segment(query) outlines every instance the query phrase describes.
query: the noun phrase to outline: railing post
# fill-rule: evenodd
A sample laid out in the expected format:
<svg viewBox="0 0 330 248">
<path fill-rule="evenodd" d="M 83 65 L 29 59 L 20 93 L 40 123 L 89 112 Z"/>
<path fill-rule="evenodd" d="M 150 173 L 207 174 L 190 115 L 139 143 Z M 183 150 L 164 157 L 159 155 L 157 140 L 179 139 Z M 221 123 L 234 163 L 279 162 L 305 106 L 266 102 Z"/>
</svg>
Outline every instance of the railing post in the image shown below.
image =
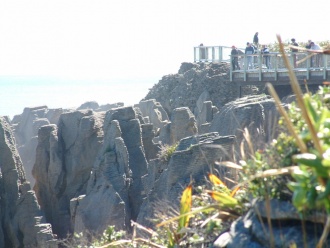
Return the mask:
<svg viewBox="0 0 330 248">
<path fill-rule="evenodd" d="M 323 64 L 323 79 L 326 80 L 327 78 L 327 58 L 326 54 L 322 54 Z"/>
<path fill-rule="evenodd" d="M 232 59 L 232 55 L 228 55 L 230 56 L 230 81 L 234 80 L 233 79 L 233 63 L 231 62 L 233 58 Z"/>
<path fill-rule="evenodd" d="M 306 69 L 306 80 L 309 80 L 310 76 L 310 69 L 311 63 L 310 65 L 311 59 L 312 58 L 308 58 L 307 61 L 306 66 L 307 64 Z M 306 57 L 309 56 L 309 52 L 308 54 L 307 52 Z"/>
<path fill-rule="evenodd" d="M 223 47 L 219 46 L 219 62 L 222 62 L 223 58 L 223 53 L 222 48 Z"/>
<path fill-rule="evenodd" d="M 247 57 L 245 53 L 244 55 L 244 81 L 247 81 L 247 65 L 248 67 L 247 62 Z"/>
<path fill-rule="evenodd" d="M 278 53 L 275 53 L 275 57 L 274 55 L 275 59 L 275 73 L 274 78 L 276 82 L 278 79 L 278 55 L 277 57 Z"/>
<path fill-rule="evenodd" d="M 259 74 L 259 81 L 262 81 L 262 56 L 260 52 L 258 52 L 258 60 Z"/>
<path fill-rule="evenodd" d="M 196 47 L 194 47 L 194 62 L 198 61 L 196 59 Z"/>
<path fill-rule="evenodd" d="M 215 49 L 216 48 L 212 47 L 212 62 L 214 62 L 215 58 Z"/>
</svg>

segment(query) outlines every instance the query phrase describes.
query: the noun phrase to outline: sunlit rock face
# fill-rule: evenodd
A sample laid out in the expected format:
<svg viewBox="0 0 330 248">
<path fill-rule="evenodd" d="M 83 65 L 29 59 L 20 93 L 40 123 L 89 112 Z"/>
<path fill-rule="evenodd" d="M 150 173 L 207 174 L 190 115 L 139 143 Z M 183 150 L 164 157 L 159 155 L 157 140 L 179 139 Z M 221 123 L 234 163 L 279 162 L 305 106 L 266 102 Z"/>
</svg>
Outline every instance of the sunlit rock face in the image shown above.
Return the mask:
<svg viewBox="0 0 330 248">
<path fill-rule="evenodd" d="M 3 225 L 0 225 L 0 247 L 57 247 L 57 243 L 53 235 L 51 225 L 45 222 L 45 219 L 36 200 L 35 192 L 31 190 L 30 185 L 26 180 L 23 166 L 19 155 L 16 146 L 12 131 L 5 117 L 0 117 L 0 202 L 1 206 L 0 211 L 0 221 Z"/>
<path fill-rule="evenodd" d="M 46 106 L 40 106 L 36 107 L 30 107 L 24 108 L 23 113 L 15 116 L 11 122 L 12 127 L 14 135 L 16 141 L 16 145 L 22 161 L 26 174 L 26 178 L 30 183 L 33 187 L 35 181 L 32 175 L 32 169 L 34 165 L 35 161 L 35 153 L 38 141 L 38 131 L 41 126 L 46 125 L 53 124 L 57 124 L 58 121 L 61 114 L 68 111 L 60 108 L 56 109 L 50 109 Z"/>
<path fill-rule="evenodd" d="M 58 126 L 54 125 L 43 126 L 39 129 L 38 136 L 38 145 L 36 151 L 36 161 L 32 171 L 36 182 L 34 188 L 40 205 L 45 212 L 47 220 L 52 223 L 54 232 L 61 237 L 66 237 L 66 235 L 72 232 L 70 212 L 70 200 L 73 198 L 85 193 L 87 184 L 94 161 L 102 144 L 103 133 L 102 129 L 104 114 L 97 114 L 90 110 L 86 110 L 62 114 L 59 119 Z"/>
</svg>

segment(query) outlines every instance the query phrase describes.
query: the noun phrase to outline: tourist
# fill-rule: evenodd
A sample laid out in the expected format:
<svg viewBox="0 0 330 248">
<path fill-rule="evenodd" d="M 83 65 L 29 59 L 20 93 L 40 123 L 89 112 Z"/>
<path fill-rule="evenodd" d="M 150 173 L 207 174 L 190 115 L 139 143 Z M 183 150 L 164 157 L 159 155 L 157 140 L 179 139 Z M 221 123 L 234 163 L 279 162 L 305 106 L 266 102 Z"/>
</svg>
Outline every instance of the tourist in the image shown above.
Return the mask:
<svg viewBox="0 0 330 248">
<path fill-rule="evenodd" d="M 315 64 L 311 66 L 320 67 L 321 63 L 320 64 L 322 56 L 321 54 L 314 54 L 315 60 Z M 321 50 L 321 47 L 317 44 L 313 42 L 310 43 L 311 47 L 310 49 L 313 50 Z"/>
<path fill-rule="evenodd" d="M 240 67 L 238 63 L 238 51 L 235 46 L 232 46 L 231 55 L 232 66 L 233 70 L 237 70 L 236 69 L 240 70 Z"/>
<path fill-rule="evenodd" d="M 261 53 L 262 53 L 264 58 L 265 64 L 268 70 L 269 68 L 270 70 L 270 59 L 269 50 L 267 46 L 268 45 L 262 45 Z"/>
<path fill-rule="evenodd" d="M 239 49 L 237 49 L 238 55 L 239 55 L 238 58 L 239 66 L 240 68 L 244 68 L 244 52 Z"/>
<path fill-rule="evenodd" d="M 295 69 L 297 66 L 297 54 L 295 54 L 299 51 L 297 50 L 299 49 L 291 47 L 292 56 L 293 58 L 293 64 Z M 295 38 L 292 38 L 291 41 L 291 45 L 297 47 L 298 47 L 298 43 L 295 40 Z"/>
<path fill-rule="evenodd" d="M 307 49 L 311 49 L 311 45 L 312 41 L 310 40 L 308 40 L 307 45 L 304 47 Z M 310 65 L 312 68 L 313 64 L 313 57 L 311 57 L 309 61 L 310 61 Z M 309 52 L 308 55 L 310 54 Z"/>
<path fill-rule="evenodd" d="M 260 47 L 259 46 L 259 43 L 258 32 L 256 32 L 253 38 L 253 42 L 256 48 Z"/>
<path fill-rule="evenodd" d="M 202 61 L 206 60 L 206 49 L 203 44 L 202 42 L 199 46 L 200 47 L 199 50 L 199 58 L 200 56 L 199 60 Z"/>
<path fill-rule="evenodd" d="M 254 48 L 253 48 L 251 43 L 247 42 L 247 46 L 245 50 L 245 54 L 248 55 L 247 58 L 247 69 L 253 69 L 253 65 L 252 60 L 253 60 L 253 56 L 250 55 L 253 55 L 255 51 Z"/>
</svg>

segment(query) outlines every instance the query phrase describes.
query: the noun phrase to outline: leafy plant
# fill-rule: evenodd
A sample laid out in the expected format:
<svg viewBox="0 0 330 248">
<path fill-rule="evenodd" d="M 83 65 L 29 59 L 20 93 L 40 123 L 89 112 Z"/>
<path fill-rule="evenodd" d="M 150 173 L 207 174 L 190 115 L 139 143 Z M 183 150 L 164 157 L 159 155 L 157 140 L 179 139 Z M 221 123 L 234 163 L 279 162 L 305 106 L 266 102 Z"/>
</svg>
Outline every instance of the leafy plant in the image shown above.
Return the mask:
<svg viewBox="0 0 330 248">
<path fill-rule="evenodd" d="M 165 226 L 168 233 L 169 242 L 168 247 L 171 248 L 181 244 L 183 241 L 182 238 L 189 233 L 192 232 L 193 234 L 183 242 L 193 243 L 205 242 L 205 237 L 199 233 L 190 228 L 191 224 L 189 222 L 190 218 L 194 218 L 194 222 L 198 219 L 197 215 L 204 215 L 203 226 L 207 227 L 205 231 L 209 233 L 216 228 L 221 227 L 221 220 L 216 218 L 219 214 L 224 214 L 231 217 L 232 213 L 225 212 L 226 209 L 232 209 L 239 208 L 239 201 L 234 198 L 239 189 L 239 186 L 231 190 L 215 175 L 210 173 L 209 175 L 209 179 L 212 184 L 212 189 L 210 190 L 203 189 L 200 193 L 201 195 L 199 199 L 203 198 L 204 204 L 196 204 L 199 206 L 195 208 L 192 207 L 192 185 L 190 184 L 183 192 L 180 203 L 180 215 L 165 221 L 157 225 L 158 227 Z M 216 203 L 206 200 L 206 196 L 211 197 Z M 177 229 L 174 231 L 172 224 L 177 221 Z M 199 202 L 198 198 L 195 198 L 195 202 Z"/>
</svg>

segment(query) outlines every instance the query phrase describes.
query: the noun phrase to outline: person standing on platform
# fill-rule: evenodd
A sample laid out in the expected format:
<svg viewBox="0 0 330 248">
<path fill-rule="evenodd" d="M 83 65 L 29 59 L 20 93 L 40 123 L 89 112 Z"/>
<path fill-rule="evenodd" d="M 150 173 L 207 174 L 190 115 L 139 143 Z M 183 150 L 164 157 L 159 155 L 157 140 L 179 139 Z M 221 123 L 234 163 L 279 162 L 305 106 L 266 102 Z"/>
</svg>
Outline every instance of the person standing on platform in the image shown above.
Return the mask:
<svg viewBox="0 0 330 248">
<path fill-rule="evenodd" d="M 253 42 L 256 48 L 259 48 L 259 43 L 258 32 L 256 32 L 253 38 Z"/>
<path fill-rule="evenodd" d="M 200 47 L 199 50 L 199 58 L 200 56 L 199 60 L 202 61 L 206 60 L 206 49 L 203 44 L 202 42 L 199 46 Z"/>
<path fill-rule="evenodd" d="M 295 54 L 299 51 L 298 50 L 297 48 L 291 48 L 291 50 L 293 58 L 293 64 L 295 69 L 297 66 L 297 54 Z M 298 47 L 299 46 L 297 42 L 296 42 L 294 38 L 292 38 L 291 41 L 291 45 L 294 46 Z"/>
<path fill-rule="evenodd" d="M 264 58 L 265 64 L 268 70 L 269 68 L 270 70 L 270 61 L 269 50 L 267 46 L 268 45 L 262 45 L 261 53 L 262 53 Z"/>
<path fill-rule="evenodd" d="M 231 52 L 231 56 L 232 66 L 233 70 L 237 70 L 236 69 L 240 70 L 240 67 L 238 63 L 238 51 L 234 45 L 233 44 Z"/>
<path fill-rule="evenodd" d="M 254 52 L 254 48 L 253 48 L 251 43 L 247 42 L 247 46 L 245 50 L 245 54 L 248 55 L 247 58 L 247 69 L 253 69 L 253 58 L 252 54 L 253 55 L 255 51 Z"/>
<path fill-rule="evenodd" d="M 320 67 L 321 65 L 321 56 L 323 55 L 319 54 L 316 54 L 312 57 L 315 57 L 315 61 L 314 66 L 316 67 Z M 321 47 L 317 44 L 313 42 L 309 43 L 311 44 L 311 48 L 309 49 L 314 50 L 321 50 Z"/>
</svg>

